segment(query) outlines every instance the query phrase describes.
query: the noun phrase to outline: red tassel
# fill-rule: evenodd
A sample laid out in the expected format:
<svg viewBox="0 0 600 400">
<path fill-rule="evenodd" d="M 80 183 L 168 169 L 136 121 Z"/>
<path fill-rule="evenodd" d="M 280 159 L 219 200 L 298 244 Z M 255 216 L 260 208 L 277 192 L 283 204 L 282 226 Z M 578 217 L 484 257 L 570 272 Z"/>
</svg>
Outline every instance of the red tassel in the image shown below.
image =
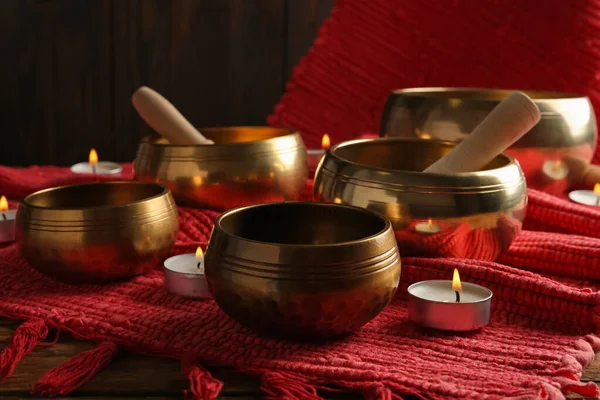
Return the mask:
<svg viewBox="0 0 600 400">
<path fill-rule="evenodd" d="M 393 393 L 391 389 L 382 384 L 372 384 L 363 389 L 363 395 L 366 400 L 402 400 L 402 396 Z M 418 398 L 423 398 L 420 396 L 415 396 Z"/>
<path fill-rule="evenodd" d="M 182 361 L 182 373 L 189 379 L 190 385 L 189 390 L 185 390 L 184 393 L 185 398 L 191 400 L 212 400 L 217 398 L 223 386 L 223 383 L 217 380 L 205 369 L 188 359 Z"/>
<path fill-rule="evenodd" d="M 365 400 L 392 400 L 392 393 L 390 389 L 381 384 L 376 384 L 366 387 L 363 391 L 363 393 Z"/>
<path fill-rule="evenodd" d="M 48 334 L 48 328 L 43 320 L 39 319 L 34 319 L 23 323 L 17 328 L 11 337 L 10 341 L 0 355 L 0 383 L 3 383 L 13 372 L 19 361 L 39 344 Z"/>
<path fill-rule="evenodd" d="M 102 342 L 95 348 L 81 353 L 73 357 L 65 363 L 52 369 L 42 376 L 32 388 L 32 393 L 38 395 L 54 397 L 68 394 L 86 382 L 98 372 L 110 363 L 118 349 L 117 345 L 111 342 Z"/>
<path fill-rule="evenodd" d="M 316 388 L 304 382 L 298 378 L 287 374 L 276 372 L 265 372 L 261 378 L 261 387 L 266 399 L 301 400 L 322 400 L 322 397 L 318 396 Z"/>
</svg>

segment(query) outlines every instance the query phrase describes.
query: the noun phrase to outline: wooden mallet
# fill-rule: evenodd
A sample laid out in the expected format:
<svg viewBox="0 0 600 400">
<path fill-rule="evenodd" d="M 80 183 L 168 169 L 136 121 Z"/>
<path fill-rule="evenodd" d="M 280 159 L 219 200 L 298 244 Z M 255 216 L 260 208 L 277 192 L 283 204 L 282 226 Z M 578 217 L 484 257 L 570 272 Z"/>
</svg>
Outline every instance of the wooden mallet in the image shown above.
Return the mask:
<svg viewBox="0 0 600 400">
<path fill-rule="evenodd" d="M 132 99 L 132 104 L 142 118 L 151 128 L 164 137 L 172 144 L 179 145 L 205 145 L 214 144 L 214 142 L 206 138 L 197 130 L 193 126 L 168 100 L 155 91 L 147 87 L 143 86 L 134 92 Z"/>
<path fill-rule="evenodd" d="M 575 156 L 567 156 L 563 160 L 569 170 L 569 182 L 573 188 L 574 187 L 593 188 L 597 183 L 600 183 L 600 166 L 591 164 L 589 161 Z"/>
<path fill-rule="evenodd" d="M 494 108 L 490 114 L 463 140 L 450 152 L 429 166 L 424 172 L 429 173 L 439 173 L 446 174 L 471 172 L 480 170 L 524 135 L 540 121 L 541 114 L 537 106 L 528 96 L 521 92 L 513 92 Z"/>
</svg>

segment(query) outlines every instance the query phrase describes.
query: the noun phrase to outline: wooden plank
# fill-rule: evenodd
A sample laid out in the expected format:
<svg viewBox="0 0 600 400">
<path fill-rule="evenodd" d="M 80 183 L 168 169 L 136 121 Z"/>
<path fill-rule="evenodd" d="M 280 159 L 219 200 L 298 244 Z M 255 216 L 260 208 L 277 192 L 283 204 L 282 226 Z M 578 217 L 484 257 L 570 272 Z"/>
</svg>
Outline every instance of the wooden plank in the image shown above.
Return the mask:
<svg viewBox="0 0 600 400">
<path fill-rule="evenodd" d="M 180 363 L 176 360 L 121 354 L 104 370 L 73 393 L 75 398 L 70 396 L 69 399 L 101 397 L 118 398 L 125 395 L 127 399 L 143 398 L 161 399 L 174 398 L 181 398 L 182 392 L 187 388 L 188 382 L 180 373 Z M 31 387 L 46 371 L 67 361 L 73 356 L 94 347 L 92 343 L 75 340 L 68 334 L 61 334 L 59 342 L 49 347 L 38 347 L 19 363 L 12 377 L 0 386 L 0 398 L 6 399 L 32 398 L 27 396 Z M 209 368 L 214 377 L 225 383 L 220 398 L 251 399 L 261 398 L 258 379 L 239 373 L 227 368 Z M 5 346 L 9 337 L 20 322 L 0 318 L 0 349 Z M 326 392 L 320 394 L 327 399 L 361 399 L 361 395 L 357 393 L 334 393 Z M 52 332 L 49 337 L 54 337 Z"/>
<path fill-rule="evenodd" d="M 334 4 L 334 0 L 286 0 L 287 10 L 287 48 L 285 68 L 285 79 L 288 80 L 291 76 L 292 71 L 311 46 L 317 35 L 319 27 L 328 16 Z"/>
<path fill-rule="evenodd" d="M 100 156 L 112 153 L 110 102 L 111 70 L 110 25 L 110 0 L 63 0 L 35 1 L 5 0 L 0 3 L 0 33 L 3 56 L 0 65 L 0 74 L 6 82 L 0 91 L 0 104 L 3 110 L 3 142 L 0 155 L 2 164 L 28 165 L 36 163 L 66 165 L 86 159 L 90 148 L 95 146 Z"/>
<path fill-rule="evenodd" d="M 2 144 L 0 148 L 0 164 L 13 164 L 17 162 L 19 155 L 23 154 L 26 150 L 17 148 L 23 144 L 17 136 L 19 127 L 17 116 L 20 115 L 20 105 L 15 99 L 19 92 L 19 40 L 20 32 L 18 18 L 20 0 L 7 0 L 0 2 L 0 48 L 2 49 L 3 59 L 0 63 L 0 76 L 4 77 L 0 81 L 0 101 L 1 117 L 0 127 L 2 134 Z"/>
<path fill-rule="evenodd" d="M 583 371 L 581 381 L 589 381 L 600 382 L 600 352 L 597 352 L 594 359 Z"/>
<path fill-rule="evenodd" d="M 284 3 L 280 0 L 250 0 L 242 2 L 235 0 L 213 0 L 207 1 L 181 0 L 172 3 L 171 16 L 171 100 L 196 127 L 264 124 L 267 116 L 281 94 L 282 80 L 284 39 L 283 35 Z M 224 42 L 218 38 L 228 38 Z"/>
<path fill-rule="evenodd" d="M 131 105 L 131 95 L 139 87 L 143 85 L 151 87 L 168 97 L 171 97 L 170 74 L 171 28 L 171 0 L 132 0 L 130 1 L 113 1 L 114 69 L 115 73 L 113 98 L 116 148 L 115 158 L 119 161 L 133 161 L 141 137 L 151 135 L 152 131 L 139 117 Z"/>
<path fill-rule="evenodd" d="M 115 400 L 170 400 L 175 399 L 180 400 L 182 396 L 173 396 L 169 397 L 161 396 L 131 396 L 123 397 L 111 396 L 110 399 Z M 23 394 L 24 395 L 14 395 L 2 397 L 2 400 L 48 400 L 48 397 L 36 397 Z M 257 394 L 258 395 L 226 396 L 219 396 L 218 399 L 223 400 L 256 400 L 264 398 Z M 58 400 L 89 400 L 95 398 L 89 396 L 85 397 L 81 396 L 69 396 L 67 397 L 58 397 L 52 398 Z"/>
<path fill-rule="evenodd" d="M 180 362 L 172 359 L 121 354 L 106 368 L 73 393 L 83 396 L 175 396 L 180 395 L 188 386 L 187 379 L 182 376 Z M 63 334 L 60 342 L 48 347 L 39 346 L 24 358 L 17 366 L 13 374 L 0 388 L 0 397 L 10 394 L 29 392 L 30 387 L 47 371 L 68 361 L 71 357 L 94 347 L 93 343 L 82 341 L 63 342 L 69 335 Z M 210 368 L 211 372 L 215 378 L 224 382 L 223 395 L 251 395 L 260 393 L 258 379 L 224 368 Z M 0 349 L 6 345 L 7 341 L 0 341 Z"/>
<path fill-rule="evenodd" d="M 284 3 L 279 0 L 256 0 L 241 2 L 237 0 L 212 0 L 199 2 L 195 0 L 136 0 L 123 2 L 115 1 L 113 12 L 114 19 L 115 73 L 114 106 L 118 161 L 133 160 L 140 137 L 148 135 L 152 132 L 138 117 L 130 102 L 131 93 L 141 85 L 150 86 L 164 95 L 197 127 L 265 124 L 266 117 L 279 98 L 283 81 L 284 15 Z"/>
</svg>

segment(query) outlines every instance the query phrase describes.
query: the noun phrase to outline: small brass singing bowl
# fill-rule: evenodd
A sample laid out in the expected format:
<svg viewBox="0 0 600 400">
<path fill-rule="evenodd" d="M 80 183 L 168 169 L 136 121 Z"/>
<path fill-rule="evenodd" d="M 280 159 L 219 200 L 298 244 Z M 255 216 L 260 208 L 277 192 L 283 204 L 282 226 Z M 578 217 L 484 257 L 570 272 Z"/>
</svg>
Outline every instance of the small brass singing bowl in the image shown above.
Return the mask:
<svg viewBox="0 0 600 400">
<path fill-rule="evenodd" d="M 214 141 L 214 145 L 171 145 L 164 138 L 158 137 L 145 138 L 140 145 L 134 165 L 134 178 L 140 181 L 159 182 L 169 188 L 178 204 L 196 207 L 223 210 L 259 203 L 289 200 L 298 200 L 304 189 L 308 173 L 305 147 L 301 137 L 298 133 L 285 129 L 266 127 L 225 127 L 199 129 L 206 137 Z"/>
<path fill-rule="evenodd" d="M 17 239 L 22 256 L 37 270 L 62 281 L 76 283 L 99 283 L 121 279 L 145 273 L 153 269 L 167 257 L 175 241 L 178 230 L 178 216 L 175 203 L 168 189 L 161 185 L 153 183 L 125 182 L 107 182 L 59 187 L 40 191 L 25 198 L 20 204 L 17 214 Z"/>
<path fill-rule="evenodd" d="M 365 139 L 341 143 L 329 149 L 315 177 L 314 198 L 322 201 L 353 205 L 380 212 L 390 218 L 401 254 L 408 255 L 469 258 L 494 261 L 507 248 L 521 229 L 526 210 L 527 194 L 525 179 L 517 161 L 506 153 L 497 157 L 481 171 L 457 174 L 428 174 L 420 172 L 454 148 L 455 142 L 409 138 Z"/>
<path fill-rule="evenodd" d="M 590 101 L 587 97 L 571 93 L 525 91 L 535 102 L 542 114 L 540 122 L 523 137 L 506 151 L 518 160 L 525 175 L 529 187 L 553 193 L 562 193 L 571 183 L 574 174 L 563 160 L 571 156 L 591 160 L 593 156 L 597 140 L 597 129 L 594 111 Z M 381 118 L 381 135 L 388 137 L 417 137 L 425 139 L 460 140 L 470 133 L 511 91 L 490 89 L 440 88 L 409 88 L 395 91 L 389 96 Z"/>
<path fill-rule="evenodd" d="M 373 319 L 390 301 L 398 286 L 401 267 L 399 254 L 390 222 L 380 214 L 359 208 L 325 203 L 299 202 L 281 202 L 245 207 L 229 211 L 217 217 L 205 256 L 205 269 L 209 290 L 221 309 L 239 323 L 265 334 L 296 339 L 311 340 L 349 334 Z"/>
</svg>

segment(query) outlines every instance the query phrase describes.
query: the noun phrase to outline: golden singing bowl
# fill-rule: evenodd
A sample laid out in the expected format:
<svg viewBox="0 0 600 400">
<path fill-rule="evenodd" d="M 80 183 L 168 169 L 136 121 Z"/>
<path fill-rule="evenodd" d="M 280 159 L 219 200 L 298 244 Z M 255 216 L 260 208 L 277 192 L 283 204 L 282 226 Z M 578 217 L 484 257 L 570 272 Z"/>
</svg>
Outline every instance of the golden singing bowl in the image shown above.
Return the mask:
<svg viewBox="0 0 600 400">
<path fill-rule="evenodd" d="M 159 182 L 168 187 L 179 204 L 221 210 L 259 203 L 299 199 L 304 188 L 307 175 L 306 151 L 301 136 L 291 130 L 266 127 L 228 127 L 224 128 L 204 128 L 200 130 L 206 137 L 214 141 L 215 145 L 197 145 L 191 146 L 171 145 L 164 139 L 157 137 L 144 139 L 140 145 L 134 165 L 134 177 L 141 181 Z"/>
<path fill-rule="evenodd" d="M 584 96 L 566 93 L 526 91 L 539 108 L 542 114 L 540 122 L 520 140 L 506 151 L 518 160 L 527 179 L 528 186 L 534 188 L 554 193 L 563 193 L 569 185 L 569 169 L 563 160 L 567 155 L 592 160 L 597 139 L 597 127 L 593 108 L 589 99 Z M 499 102 L 511 92 L 507 90 L 451 88 L 412 88 L 394 91 L 388 98 L 381 120 L 381 135 L 389 137 L 417 137 L 425 139 L 461 140 L 475 128 Z"/>
<path fill-rule="evenodd" d="M 35 268 L 44 273 L 66 282 L 102 282 L 129 277 L 150 271 L 167 257 L 175 241 L 178 230 L 178 218 L 175 203 L 168 189 L 156 183 L 122 182 L 107 182 L 59 187 L 40 191 L 25 198 L 20 204 L 17 214 L 17 240 L 23 257 Z"/>
<path fill-rule="evenodd" d="M 331 337 L 351 333 L 372 319 L 387 305 L 397 289 L 400 276 L 400 258 L 390 222 L 382 215 L 360 208 L 323 203 L 301 202 L 280 202 L 239 208 L 222 214 L 215 222 L 206 253 L 205 270 L 210 292 L 222 310 L 243 325 L 267 334 L 304 339 Z"/>
<path fill-rule="evenodd" d="M 509 155 L 500 155 L 481 171 L 471 173 L 451 174 L 426 174 L 421 171 L 455 147 L 454 142 L 408 138 L 390 139 L 358 140 L 341 143 L 329 149 L 316 174 L 314 186 L 314 198 L 322 201 L 353 205 L 380 212 L 390 218 L 402 255 L 424 255 L 494 260 L 508 247 L 521 228 L 526 209 L 527 195 L 525 179 L 517 161 Z"/>
</svg>

